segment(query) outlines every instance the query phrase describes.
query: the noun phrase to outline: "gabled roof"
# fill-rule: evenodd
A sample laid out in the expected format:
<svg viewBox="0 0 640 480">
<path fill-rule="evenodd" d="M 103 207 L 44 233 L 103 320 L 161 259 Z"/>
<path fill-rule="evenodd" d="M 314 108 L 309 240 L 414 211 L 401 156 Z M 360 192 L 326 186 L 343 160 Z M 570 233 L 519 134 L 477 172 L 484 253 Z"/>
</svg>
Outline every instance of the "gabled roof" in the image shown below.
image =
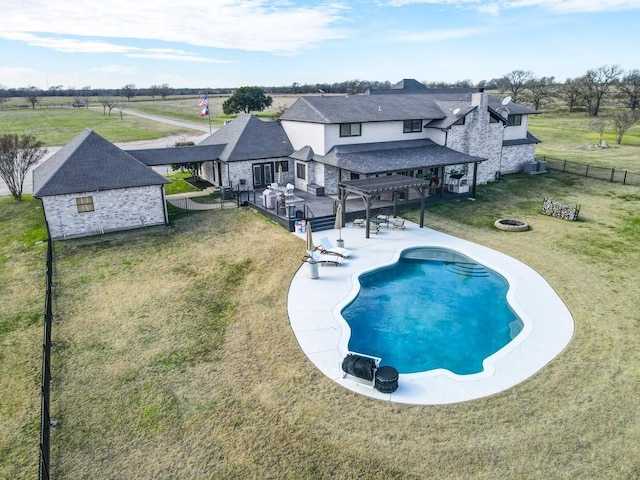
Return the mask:
<svg viewBox="0 0 640 480">
<path fill-rule="evenodd" d="M 352 123 L 386 121 L 393 121 L 413 119 L 429 120 L 433 119 L 444 118 L 445 115 L 429 96 L 422 94 L 414 95 L 390 95 L 318 96 L 307 96 L 299 97 L 294 103 L 280 118 L 286 120 L 326 124 Z"/>
<path fill-rule="evenodd" d="M 161 185 L 171 182 L 90 129 L 86 129 L 33 171 L 34 197 L 40 197 L 101 190 L 105 190 L 152 185 Z"/>
<path fill-rule="evenodd" d="M 238 161 L 268 158 L 288 157 L 294 150 L 288 138 L 279 122 L 265 122 L 250 114 L 241 114 L 198 144 L 201 146 L 211 146 L 216 145 L 224 147 L 218 158 L 224 161 Z"/>
<path fill-rule="evenodd" d="M 509 114 L 514 115 L 518 115 L 522 114 L 526 115 L 533 114 L 538 114 L 539 112 L 535 110 L 513 102 L 505 104 Z M 502 113 L 505 107 L 501 104 L 503 99 L 489 94 L 488 99 L 488 107 L 495 112 Z"/>
<path fill-rule="evenodd" d="M 468 155 L 439 145 L 428 139 L 412 140 L 363 144 L 336 145 L 323 157 L 318 157 L 314 160 L 361 174 L 372 174 L 393 171 L 399 171 L 485 161 L 485 159 Z"/>
<path fill-rule="evenodd" d="M 226 145 L 208 145 L 206 146 L 196 146 L 174 147 L 151 149 L 124 150 L 129 154 L 146 165 L 151 166 L 179 164 L 217 160 Z"/>
<path fill-rule="evenodd" d="M 446 113 L 446 117 L 442 119 L 433 120 L 427 123 L 424 127 L 433 128 L 440 128 L 445 129 L 450 127 L 456 122 L 477 108 L 477 105 L 472 105 L 458 101 L 436 101 L 439 107 Z"/>
<path fill-rule="evenodd" d="M 313 149 L 309 146 L 305 146 L 291 154 L 290 157 L 294 159 L 306 161 L 312 160 L 314 156 L 314 152 Z"/>
<path fill-rule="evenodd" d="M 403 79 L 389 88 L 394 89 L 409 90 L 416 91 L 420 91 L 427 90 L 427 87 L 423 84 L 414 79 Z"/>
</svg>

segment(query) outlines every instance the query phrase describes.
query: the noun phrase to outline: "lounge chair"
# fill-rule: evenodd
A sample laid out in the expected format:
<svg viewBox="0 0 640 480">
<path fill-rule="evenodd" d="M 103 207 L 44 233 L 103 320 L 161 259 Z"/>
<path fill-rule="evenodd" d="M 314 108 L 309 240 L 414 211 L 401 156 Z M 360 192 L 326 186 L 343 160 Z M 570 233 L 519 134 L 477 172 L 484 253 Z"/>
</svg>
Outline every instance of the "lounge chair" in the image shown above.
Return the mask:
<svg viewBox="0 0 640 480">
<path fill-rule="evenodd" d="M 398 218 L 393 220 L 392 225 L 394 229 L 404 229 L 405 227 L 405 220 L 400 218 Z"/>
<path fill-rule="evenodd" d="M 352 224 L 353 226 L 364 227 L 365 225 L 365 219 L 361 218 L 358 218 L 354 219 Z"/>
<path fill-rule="evenodd" d="M 340 265 L 344 262 L 344 258 L 336 255 L 323 254 L 315 251 L 311 253 L 311 258 L 318 263 L 322 265 L 331 265 L 336 266 Z"/>
<path fill-rule="evenodd" d="M 369 228 L 369 233 L 373 233 L 378 234 L 380 229 L 380 227 L 375 223 L 370 223 Z"/>
<path fill-rule="evenodd" d="M 321 245 L 317 246 L 316 249 L 321 253 L 332 255 L 336 255 L 345 258 L 350 256 L 351 251 L 345 248 L 339 247 L 335 247 L 331 242 L 328 237 L 322 237 L 320 240 Z"/>
</svg>

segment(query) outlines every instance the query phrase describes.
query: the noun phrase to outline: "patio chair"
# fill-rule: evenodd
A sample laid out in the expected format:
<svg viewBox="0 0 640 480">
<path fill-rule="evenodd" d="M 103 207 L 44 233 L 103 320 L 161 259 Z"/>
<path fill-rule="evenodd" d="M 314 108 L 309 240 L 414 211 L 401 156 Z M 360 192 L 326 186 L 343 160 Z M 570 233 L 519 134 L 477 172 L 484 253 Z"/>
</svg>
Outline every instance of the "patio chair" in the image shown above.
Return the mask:
<svg viewBox="0 0 640 480">
<path fill-rule="evenodd" d="M 353 220 L 352 224 L 354 227 L 358 226 L 359 227 L 364 227 L 365 225 L 365 219 L 361 218 L 357 218 Z"/>
<path fill-rule="evenodd" d="M 392 225 L 394 229 L 404 229 L 405 227 L 405 220 L 400 218 L 398 218 L 393 220 Z"/>
<path fill-rule="evenodd" d="M 320 240 L 321 245 L 316 246 L 316 250 L 324 254 L 332 255 L 336 255 L 345 258 L 350 256 L 351 252 L 350 250 L 342 247 L 337 247 L 332 244 L 328 237 L 324 236 Z"/>
<path fill-rule="evenodd" d="M 383 225 L 388 228 L 389 224 L 389 215 L 381 214 L 376 216 L 378 226 L 382 226 Z"/>
<path fill-rule="evenodd" d="M 331 265 L 336 266 L 340 265 L 344 262 L 344 258 L 336 255 L 331 255 L 319 253 L 315 251 L 311 253 L 311 258 L 318 263 L 322 265 Z"/>
<path fill-rule="evenodd" d="M 377 235 L 379 232 L 380 228 L 378 224 L 374 223 L 370 223 L 369 228 L 369 233 L 373 233 Z"/>
</svg>

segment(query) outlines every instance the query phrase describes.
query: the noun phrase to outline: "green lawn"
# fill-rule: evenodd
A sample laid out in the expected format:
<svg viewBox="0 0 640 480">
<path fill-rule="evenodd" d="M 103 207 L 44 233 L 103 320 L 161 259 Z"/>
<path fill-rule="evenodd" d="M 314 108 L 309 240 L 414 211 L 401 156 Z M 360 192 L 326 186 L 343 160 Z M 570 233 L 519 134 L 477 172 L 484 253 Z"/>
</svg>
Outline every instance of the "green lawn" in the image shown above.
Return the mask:
<svg viewBox="0 0 640 480">
<path fill-rule="evenodd" d="M 593 117 L 587 116 L 584 112 L 572 113 L 567 113 L 563 111 L 555 111 L 547 112 L 543 111 L 540 115 L 529 117 L 529 131 L 543 142 L 536 147 L 536 153 L 538 157 L 546 156 L 562 160 L 566 160 L 619 170 L 627 170 L 640 173 L 640 123 L 627 131 L 623 138 L 621 145 L 616 145 L 615 141 L 616 135 L 612 123 L 608 122 L 603 138 L 609 145 L 609 149 L 600 149 L 590 148 L 588 144 L 597 144 L 600 134 L 591 127 Z M 605 118 L 611 113 L 604 109 L 601 115 Z"/>
<path fill-rule="evenodd" d="M 168 179 L 173 183 L 165 185 L 165 194 L 168 195 L 200 191 L 200 190 L 192 185 L 185 181 L 186 178 L 190 178 L 191 174 L 188 172 L 175 172 L 164 176 Z"/>
<path fill-rule="evenodd" d="M 203 107 L 198 106 L 198 98 L 176 98 L 171 100 L 141 101 L 131 102 L 126 105 L 127 109 L 135 110 L 140 112 L 206 126 L 210 125 L 208 117 L 200 118 L 199 115 Z M 223 96 L 209 95 L 209 108 L 212 126 L 218 128 L 222 126 L 225 120 L 231 119 L 235 116 L 228 116 L 223 114 L 222 109 L 222 104 L 229 96 Z M 262 118 L 271 118 L 278 108 L 282 106 L 290 106 L 298 96 L 277 95 L 273 95 L 273 105 L 263 112 L 252 112 Z"/>
<path fill-rule="evenodd" d="M 544 176 L 506 175 L 500 181 L 479 187 L 476 200 L 431 207 L 426 214 L 426 225 L 502 251 L 527 263 L 544 276 L 568 306 L 575 320 L 575 336 L 566 350 L 533 377 L 499 395 L 460 404 L 427 407 L 385 403 L 350 392 L 322 375 L 301 351 L 288 323 L 286 299 L 290 280 L 301 264 L 302 241 L 248 209 L 215 210 L 176 218 L 170 228 L 162 227 L 56 243 L 56 282 L 52 414 L 60 422 L 51 435 L 53 478 L 226 478 L 349 479 L 430 478 L 625 479 L 640 478 L 640 415 L 636 406 L 640 373 L 638 306 L 640 302 L 640 189 L 552 171 Z M 0 407 L 0 478 L 33 478 L 37 469 L 41 328 L 45 247 L 34 242 L 42 236 L 42 217 L 36 200 L 17 203 L 4 197 L 0 201 Z M 582 206 L 579 222 L 562 221 L 538 213 L 544 196 Z M 492 228 L 494 219 L 514 216 L 532 225 L 529 232 L 511 233 Z M 405 216 L 417 220 L 418 211 Z"/>
<path fill-rule="evenodd" d="M 32 134 L 39 140 L 43 141 L 46 146 L 59 146 L 67 143 L 86 128 L 89 128 L 112 142 L 122 142 L 155 139 L 173 135 L 201 135 L 202 132 L 151 121 L 137 117 L 125 115 L 122 120 L 117 110 L 113 110 L 110 115 L 103 115 L 102 109 L 64 108 L 29 108 L 25 109 L 0 111 L 0 123 L 2 127 L 2 133 Z"/>
</svg>

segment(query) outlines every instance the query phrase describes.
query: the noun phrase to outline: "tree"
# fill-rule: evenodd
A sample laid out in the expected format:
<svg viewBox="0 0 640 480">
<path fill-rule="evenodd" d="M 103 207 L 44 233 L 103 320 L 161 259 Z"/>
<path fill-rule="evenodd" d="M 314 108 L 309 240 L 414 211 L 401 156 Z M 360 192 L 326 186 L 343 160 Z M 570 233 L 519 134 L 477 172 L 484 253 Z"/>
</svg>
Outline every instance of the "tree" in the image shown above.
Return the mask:
<svg viewBox="0 0 640 480">
<path fill-rule="evenodd" d="M 223 112 L 225 115 L 229 115 L 241 112 L 248 113 L 252 111 L 262 111 L 271 105 L 273 100 L 271 97 L 266 94 L 262 88 L 255 86 L 245 86 L 237 89 L 223 104 Z"/>
<path fill-rule="evenodd" d="M 581 96 L 580 83 L 579 79 L 574 79 L 568 78 L 562 87 L 561 91 L 561 95 L 567 105 L 569 109 L 569 112 L 573 112 L 574 108 L 580 104 Z"/>
<path fill-rule="evenodd" d="M 621 83 L 619 85 L 619 94 L 623 101 L 626 107 L 630 108 L 631 110 L 635 110 L 640 107 L 640 70 L 636 69 L 628 72 L 622 79 Z"/>
<path fill-rule="evenodd" d="M 135 84 L 127 84 L 121 88 L 121 95 L 126 97 L 128 102 L 131 98 L 136 95 L 136 92 L 137 88 Z"/>
<path fill-rule="evenodd" d="M 518 95 L 524 90 L 527 83 L 535 77 L 532 71 L 514 70 L 504 76 L 501 80 L 501 89 L 502 89 L 510 93 L 511 98 L 514 103 L 517 103 Z"/>
<path fill-rule="evenodd" d="M 603 134 L 606 126 L 606 122 L 604 118 L 595 118 L 591 123 L 591 128 L 596 131 L 598 132 L 599 136 L 598 146 L 602 146 L 603 142 Z"/>
<path fill-rule="evenodd" d="M 109 117 L 112 110 L 115 106 L 116 106 L 117 102 L 111 95 L 106 94 L 99 96 L 99 102 L 103 107 L 103 115 L 106 114 L 107 108 Z"/>
<path fill-rule="evenodd" d="M 81 90 L 81 95 L 82 101 L 87 109 L 89 108 L 89 104 L 91 97 L 91 87 L 89 86 L 84 86 Z"/>
<path fill-rule="evenodd" d="M 615 65 L 611 66 L 605 65 L 594 70 L 590 70 L 580 79 L 581 93 L 587 107 L 590 115 L 594 116 L 598 115 L 602 99 L 609 91 L 612 85 L 616 83 L 618 77 L 622 72 L 619 66 Z"/>
<path fill-rule="evenodd" d="M 46 153 L 46 149 L 42 149 L 43 143 L 37 140 L 34 136 L 27 134 L 20 136 L 16 134 L 5 134 L 0 137 L 0 175 L 7 185 L 11 193 L 15 200 L 20 201 L 22 197 L 23 185 L 26 174 L 30 168 L 37 164 Z"/>
<path fill-rule="evenodd" d="M 152 101 L 156 100 L 155 99 L 155 96 L 158 96 L 159 94 L 160 86 L 155 84 L 153 85 L 151 85 L 149 89 L 149 93 L 152 97 Z"/>
<path fill-rule="evenodd" d="M 640 120 L 640 113 L 635 110 L 616 111 L 613 116 L 613 121 L 616 132 L 616 142 L 619 146 L 621 143 L 624 133 L 636 123 Z"/>
<path fill-rule="evenodd" d="M 6 90 L 1 84 L 0 87 L 0 109 L 4 111 L 4 103 L 10 100 L 10 96 L 8 90 Z"/>
<path fill-rule="evenodd" d="M 159 88 L 158 92 L 162 99 L 162 100 L 166 100 L 170 93 L 171 89 L 169 85 L 170 84 L 164 83 L 159 86 Z"/>
<path fill-rule="evenodd" d="M 177 171 L 177 170 L 184 171 L 185 169 L 190 173 L 192 177 L 196 178 L 200 177 L 202 162 L 190 162 L 188 163 L 172 164 L 171 166 L 172 170 Z M 193 141 L 181 140 L 174 143 L 173 147 L 185 147 L 194 146 L 195 144 Z"/>
<path fill-rule="evenodd" d="M 540 78 L 534 77 L 526 83 L 527 90 L 526 95 L 527 99 L 531 102 L 535 110 L 539 110 L 542 103 L 546 98 L 553 96 L 554 92 L 554 85 L 555 77 L 542 77 Z"/>
<path fill-rule="evenodd" d="M 23 90 L 23 95 L 32 106 L 32 109 L 35 109 L 35 105 L 37 104 L 40 99 L 40 91 L 37 87 L 33 86 L 29 86 Z"/>
<path fill-rule="evenodd" d="M 118 101 L 117 103 L 116 101 L 116 106 L 119 112 L 121 120 L 123 120 L 124 106 L 124 102 L 122 101 Z"/>
</svg>

